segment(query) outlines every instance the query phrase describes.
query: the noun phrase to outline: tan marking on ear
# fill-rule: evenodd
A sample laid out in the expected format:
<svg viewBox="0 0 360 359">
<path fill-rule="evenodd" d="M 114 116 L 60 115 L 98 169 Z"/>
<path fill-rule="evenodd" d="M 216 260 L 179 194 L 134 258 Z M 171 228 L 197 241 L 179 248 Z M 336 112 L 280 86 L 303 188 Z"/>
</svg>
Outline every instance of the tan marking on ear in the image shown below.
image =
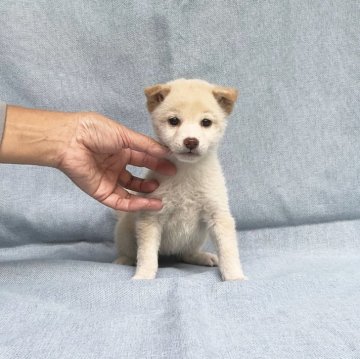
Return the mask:
<svg viewBox="0 0 360 359">
<path fill-rule="evenodd" d="M 238 96 L 238 91 L 236 90 L 237 89 L 224 87 L 216 86 L 213 90 L 213 94 L 215 98 L 221 107 L 225 112 L 228 115 L 232 112 L 233 108 Z"/>
<path fill-rule="evenodd" d="M 168 95 L 170 91 L 170 87 L 167 85 L 162 84 L 158 84 L 153 86 L 145 88 L 144 92 L 146 96 L 147 100 L 147 107 L 149 112 L 152 112 L 165 98 Z"/>
</svg>

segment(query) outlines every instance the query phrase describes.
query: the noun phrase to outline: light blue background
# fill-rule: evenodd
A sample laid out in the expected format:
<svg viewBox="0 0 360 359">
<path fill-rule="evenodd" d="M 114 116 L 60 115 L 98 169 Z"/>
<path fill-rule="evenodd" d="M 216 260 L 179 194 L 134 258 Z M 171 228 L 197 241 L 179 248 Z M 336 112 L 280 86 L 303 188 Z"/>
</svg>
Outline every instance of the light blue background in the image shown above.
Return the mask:
<svg viewBox="0 0 360 359">
<path fill-rule="evenodd" d="M 49 168 L 0 165 L 0 358 L 359 358 L 360 238 L 360 124 L 359 120 L 360 68 L 360 6 L 358 1 L 108 1 L 2 0 L 0 6 L 0 100 L 23 106 L 71 111 L 97 111 L 144 133 L 152 134 L 143 94 L 143 87 L 181 77 L 198 78 L 238 88 L 241 94 L 229 123 L 220 153 L 228 185 L 232 211 L 236 219 L 244 268 L 251 281 L 243 283 L 221 283 L 216 269 L 164 262 L 158 279 L 152 282 L 130 282 L 133 268 L 111 265 L 115 254 L 111 240 L 115 219 L 111 211 L 84 194 L 61 173 Z"/>
</svg>

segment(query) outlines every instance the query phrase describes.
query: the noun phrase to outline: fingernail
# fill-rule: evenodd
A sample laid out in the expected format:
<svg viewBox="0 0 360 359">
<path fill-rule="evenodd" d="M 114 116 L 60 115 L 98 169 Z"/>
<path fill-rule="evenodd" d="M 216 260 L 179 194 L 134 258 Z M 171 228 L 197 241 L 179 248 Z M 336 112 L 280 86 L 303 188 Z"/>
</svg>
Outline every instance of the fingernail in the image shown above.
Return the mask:
<svg viewBox="0 0 360 359">
<path fill-rule="evenodd" d="M 152 191 L 159 187 L 159 182 L 156 180 L 151 180 L 150 185 L 151 183 L 152 189 L 153 187 Z"/>
<path fill-rule="evenodd" d="M 172 176 L 176 174 L 177 173 L 177 169 L 175 165 L 173 163 L 169 164 L 167 163 L 163 171 L 163 174 L 170 176 Z"/>
<path fill-rule="evenodd" d="M 157 211 L 162 209 L 163 208 L 163 204 L 161 200 L 160 199 L 150 198 L 149 199 L 149 210 Z"/>
<path fill-rule="evenodd" d="M 163 146 L 164 152 L 165 150 L 165 155 L 168 156 L 170 156 L 172 152 L 170 148 L 166 146 Z"/>
<path fill-rule="evenodd" d="M 173 168 L 172 166 L 169 172 L 170 172 L 170 175 L 175 175 L 177 173 L 177 169 L 175 165 L 173 165 Z"/>
</svg>

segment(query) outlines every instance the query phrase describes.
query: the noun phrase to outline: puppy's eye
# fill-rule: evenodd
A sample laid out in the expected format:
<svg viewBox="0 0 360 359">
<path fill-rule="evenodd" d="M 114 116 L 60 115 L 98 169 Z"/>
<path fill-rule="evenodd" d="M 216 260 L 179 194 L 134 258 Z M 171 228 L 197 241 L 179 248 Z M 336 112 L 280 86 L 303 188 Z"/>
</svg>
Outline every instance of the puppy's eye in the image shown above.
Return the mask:
<svg viewBox="0 0 360 359">
<path fill-rule="evenodd" d="M 201 122 L 201 126 L 206 127 L 210 127 L 212 125 L 212 121 L 208 119 L 203 119 Z"/>
<path fill-rule="evenodd" d="M 171 117 L 173 118 L 169 118 L 168 121 L 170 125 L 175 126 L 179 125 L 180 124 L 180 120 L 176 117 Z"/>
</svg>

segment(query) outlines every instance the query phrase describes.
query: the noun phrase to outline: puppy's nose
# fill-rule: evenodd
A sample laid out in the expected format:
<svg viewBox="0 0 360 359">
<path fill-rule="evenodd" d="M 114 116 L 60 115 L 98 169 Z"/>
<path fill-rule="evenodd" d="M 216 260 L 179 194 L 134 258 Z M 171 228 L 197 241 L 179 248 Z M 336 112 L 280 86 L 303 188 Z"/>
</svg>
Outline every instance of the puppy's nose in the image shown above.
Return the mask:
<svg viewBox="0 0 360 359">
<path fill-rule="evenodd" d="M 191 150 L 195 149 L 197 146 L 198 148 L 199 142 L 197 138 L 185 138 L 183 142 L 186 147 Z"/>
</svg>

